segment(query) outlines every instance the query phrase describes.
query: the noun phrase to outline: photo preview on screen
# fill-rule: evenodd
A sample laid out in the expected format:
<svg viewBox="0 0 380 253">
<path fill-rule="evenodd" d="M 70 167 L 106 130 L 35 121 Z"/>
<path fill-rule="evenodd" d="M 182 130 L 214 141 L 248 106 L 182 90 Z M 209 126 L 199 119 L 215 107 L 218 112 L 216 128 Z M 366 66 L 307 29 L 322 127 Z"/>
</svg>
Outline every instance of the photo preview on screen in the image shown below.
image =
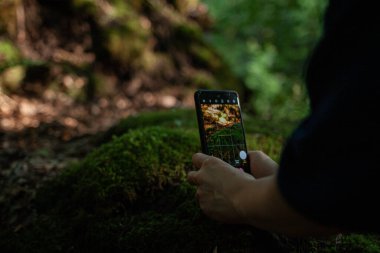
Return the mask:
<svg viewBox="0 0 380 253">
<path fill-rule="evenodd" d="M 228 95 L 216 95 L 208 94 L 200 95 L 199 100 L 200 112 L 202 120 L 199 123 L 203 129 L 204 136 L 203 145 L 204 152 L 208 154 L 219 158 L 235 167 L 243 170 L 249 172 L 248 165 L 248 158 L 244 131 L 239 102 L 237 94 L 233 93 Z"/>
</svg>

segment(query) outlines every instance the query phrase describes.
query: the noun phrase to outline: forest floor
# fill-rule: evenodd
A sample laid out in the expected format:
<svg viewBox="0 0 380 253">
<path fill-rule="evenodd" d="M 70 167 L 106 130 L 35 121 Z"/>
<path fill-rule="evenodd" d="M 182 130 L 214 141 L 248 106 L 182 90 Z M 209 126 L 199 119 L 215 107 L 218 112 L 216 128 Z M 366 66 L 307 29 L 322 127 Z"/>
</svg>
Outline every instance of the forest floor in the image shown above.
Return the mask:
<svg viewBox="0 0 380 253">
<path fill-rule="evenodd" d="M 187 107 L 192 106 L 192 93 L 187 97 L 177 98 L 175 89 L 170 93 L 144 93 L 134 99 L 118 96 L 111 99 L 101 98 L 86 103 L 74 101 L 66 95 L 50 91 L 46 91 L 43 97 L 35 98 L 19 95 L 7 95 L 0 93 L 0 190 L 0 228 L 11 228 L 16 231 L 27 225 L 33 218 L 33 212 L 32 203 L 38 187 L 46 180 L 55 176 L 70 163 L 82 159 L 95 147 L 94 136 L 108 129 L 122 118 L 147 110 L 155 110 L 176 107 Z"/>
</svg>

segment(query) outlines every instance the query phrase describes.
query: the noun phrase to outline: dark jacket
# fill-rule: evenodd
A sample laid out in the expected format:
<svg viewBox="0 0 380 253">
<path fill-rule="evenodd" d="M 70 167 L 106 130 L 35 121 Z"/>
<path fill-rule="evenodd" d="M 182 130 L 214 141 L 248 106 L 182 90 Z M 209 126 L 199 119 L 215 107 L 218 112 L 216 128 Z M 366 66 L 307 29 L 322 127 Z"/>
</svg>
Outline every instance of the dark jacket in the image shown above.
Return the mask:
<svg viewBox="0 0 380 253">
<path fill-rule="evenodd" d="M 286 200 L 297 210 L 309 218 L 324 224 L 337 226 L 358 231 L 380 232 L 380 208 L 377 202 L 380 198 L 380 81 L 380 14 L 375 1 L 361 0 L 331 0 L 325 14 L 324 33 L 308 64 L 306 80 L 311 106 L 310 114 L 299 126 L 288 140 L 282 155 L 278 180 L 280 190 Z"/>
</svg>

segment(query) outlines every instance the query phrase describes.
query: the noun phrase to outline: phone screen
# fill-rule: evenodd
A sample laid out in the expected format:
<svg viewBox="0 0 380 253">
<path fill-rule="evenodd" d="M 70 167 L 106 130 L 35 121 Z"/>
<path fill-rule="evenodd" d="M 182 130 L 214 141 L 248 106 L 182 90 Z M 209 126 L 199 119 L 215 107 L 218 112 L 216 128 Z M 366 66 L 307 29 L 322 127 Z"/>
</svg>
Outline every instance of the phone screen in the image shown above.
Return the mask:
<svg viewBox="0 0 380 253">
<path fill-rule="evenodd" d="M 217 157 L 221 159 L 235 167 L 250 173 L 249 168 L 248 157 L 244 131 L 240 107 L 239 100 L 237 93 L 232 91 L 197 91 L 195 96 L 202 146 L 202 151 L 207 154 Z"/>
</svg>

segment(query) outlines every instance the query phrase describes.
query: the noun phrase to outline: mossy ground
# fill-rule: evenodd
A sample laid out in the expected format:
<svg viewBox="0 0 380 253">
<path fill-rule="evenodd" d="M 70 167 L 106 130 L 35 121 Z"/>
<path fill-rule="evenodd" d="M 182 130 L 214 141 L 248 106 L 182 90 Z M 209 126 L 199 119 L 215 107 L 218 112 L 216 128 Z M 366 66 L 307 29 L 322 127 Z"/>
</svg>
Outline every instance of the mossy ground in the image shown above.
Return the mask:
<svg viewBox="0 0 380 253">
<path fill-rule="evenodd" d="M 338 243 L 334 237 L 330 240 L 318 240 L 314 239 L 296 240 L 282 237 L 258 230 L 252 227 L 224 225 L 210 220 L 202 214 L 194 198 L 195 188 L 186 182 L 186 172 L 192 169 L 191 160 L 192 154 L 200 149 L 194 110 L 173 110 L 167 111 L 145 113 L 123 120 L 99 139 L 103 144 L 78 163 L 70 166 L 59 176 L 39 189 L 35 202 L 35 214 L 33 223 L 19 232 L 5 231 L 0 232 L 0 248 L 4 252 L 211 252 L 217 247 L 219 252 L 359 252 L 380 252 L 376 237 L 360 235 L 341 236 Z M 278 159 L 281 147 L 289 128 L 281 124 L 262 127 L 265 123 L 247 117 L 246 124 L 248 144 L 251 149 L 260 149 Z M 269 135 L 267 129 L 272 129 L 275 134 Z"/>
</svg>

